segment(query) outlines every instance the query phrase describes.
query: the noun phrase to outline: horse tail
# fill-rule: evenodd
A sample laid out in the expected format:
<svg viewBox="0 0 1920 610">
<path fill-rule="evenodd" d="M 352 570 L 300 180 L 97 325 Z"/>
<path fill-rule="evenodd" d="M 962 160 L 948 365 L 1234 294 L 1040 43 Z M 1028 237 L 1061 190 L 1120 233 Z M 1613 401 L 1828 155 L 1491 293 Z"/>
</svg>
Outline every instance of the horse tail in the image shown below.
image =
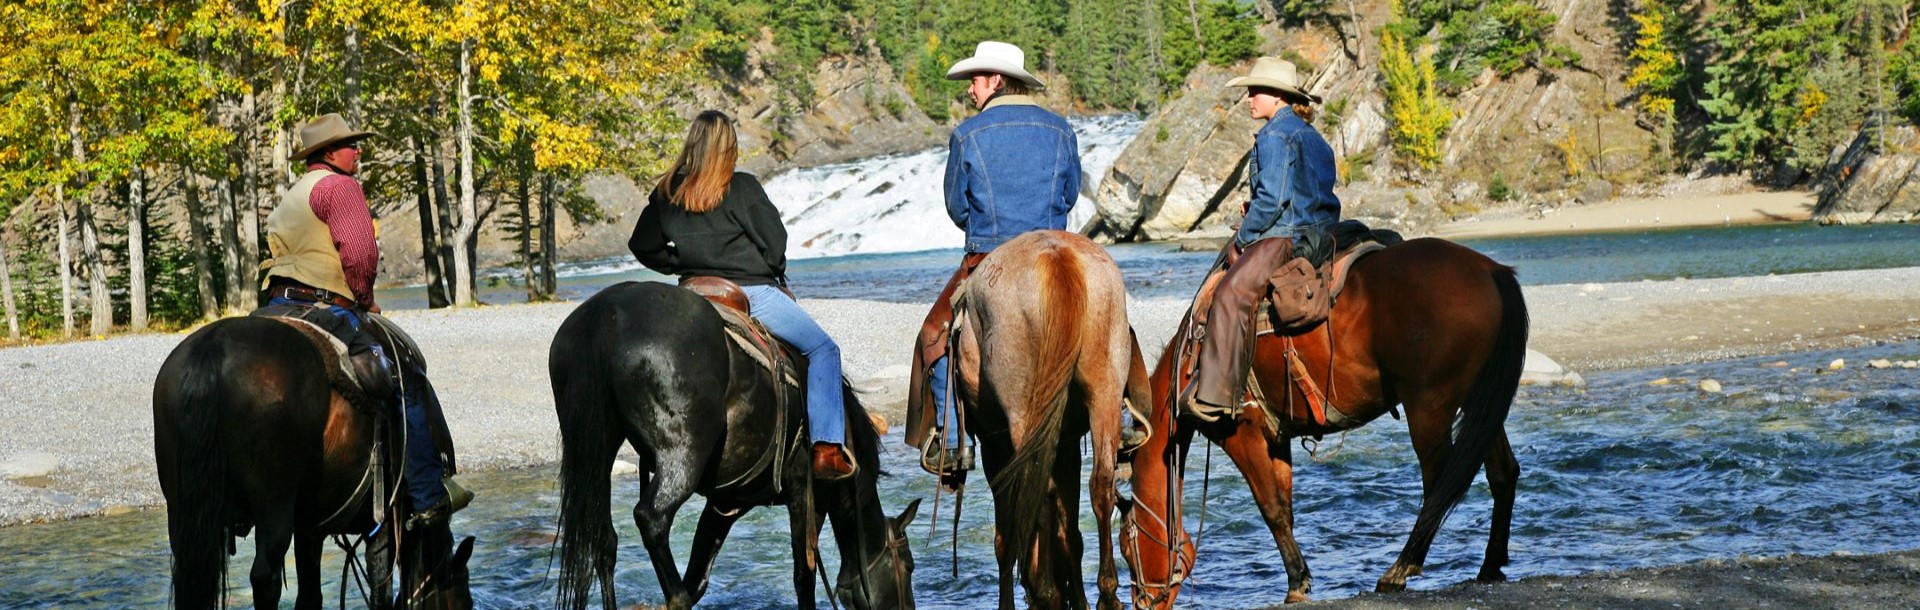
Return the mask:
<svg viewBox="0 0 1920 610">
<path fill-rule="evenodd" d="M 177 608 L 225 608 L 227 521 L 225 510 L 228 499 L 228 466 L 221 431 L 228 400 L 222 374 L 226 353 L 221 334 L 207 333 L 192 343 L 178 368 L 179 376 L 170 396 L 155 397 L 160 403 L 173 406 L 172 437 L 180 441 L 175 455 L 176 492 L 168 498 L 169 531 L 172 553 L 173 596 Z"/>
<path fill-rule="evenodd" d="M 554 391 L 562 438 L 561 489 L 561 512 L 558 523 L 561 566 L 557 608 L 584 609 L 596 583 L 600 588 L 604 608 L 617 606 L 613 581 L 617 539 L 610 514 L 611 468 L 620 444 L 620 424 L 614 416 L 614 398 L 610 379 L 604 369 L 609 361 L 605 350 L 614 310 L 590 298 L 563 324 L 550 349 L 549 372 Z"/>
<path fill-rule="evenodd" d="M 1501 437 L 1523 371 L 1529 330 L 1529 315 L 1513 267 L 1497 266 L 1492 272 L 1492 278 L 1499 295 L 1501 318 L 1493 349 L 1470 390 L 1453 429 L 1453 442 L 1448 448 L 1435 485 L 1426 498 L 1414 529 L 1416 534 L 1428 537 L 1416 547 L 1411 540 L 1408 548 L 1427 549 L 1440 524 L 1462 499 L 1477 475 L 1489 450 Z M 1425 557 L 1408 558 L 1413 565 L 1423 564 Z"/>
<path fill-rule="evenodd" d="M 988 481 L 995 497 L 1009 500 L 995 504 L 1009 509 L 998 513 L 999 521 L 1010 524 L 1008 552 L 1016 553 L 1017 561 L 1027 561 L 1041 524 L 1054 524 L 1048 490 L 1061 438 L 1070 380 L 1078 367 L 1081 343 L 1082 321 L 1088 301 L 1085 275 L 1077 254 L 1064 246 L 1041 250 L 1036 261 L 1042 305 L 1038 331 L 1035 376 L 1027 386 L 1020 408 L 1035 409 L 1038 423 L 1003 469 Z M 1042 548 L 1035 565 L 1048 566 L 1052 560 Z M 1035 586 L 1048 587 L 1053 583 L 1035 582 Z"/>
</svg>

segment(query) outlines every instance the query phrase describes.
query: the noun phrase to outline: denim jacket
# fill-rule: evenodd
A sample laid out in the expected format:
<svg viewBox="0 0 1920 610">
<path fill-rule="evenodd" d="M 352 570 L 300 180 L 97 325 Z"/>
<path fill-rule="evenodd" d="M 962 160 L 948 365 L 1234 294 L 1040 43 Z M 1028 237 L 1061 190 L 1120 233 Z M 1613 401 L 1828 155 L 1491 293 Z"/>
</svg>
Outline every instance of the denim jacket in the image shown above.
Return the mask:
<svg viewBox="0 0 1920 610">
<path fill-rule="evenodd" d="M 966 232 L 966 252 L 989 252 L 1002 243 L 1030 230 L 1064 230 L 1067 216 L 1078 197 L 1081 180 L 1077 138 L 1070 125 L 1059 116 L 1034 104 L 1027 95 L 1004 95 L 989 102 L 979 114 L 961 123 L 951 134 L 944 186 L 945 202 L 952 221 Z"/>
<path fill-rule="evenodd" d="M 1243 247 L 1267 237 L 1292 237 L 1299 227 L 1312 225 L 1329 226 L 1338 221 L 1341 203 L 1333 191 L 1337 178 L 1332 150 L 1323 137 L 1291 111 L 1283 107 L 1256 135 L 1249 169 L 1251 192 L 1249 208 L 1235 237 L 1236 244 Z"/>
</svg>

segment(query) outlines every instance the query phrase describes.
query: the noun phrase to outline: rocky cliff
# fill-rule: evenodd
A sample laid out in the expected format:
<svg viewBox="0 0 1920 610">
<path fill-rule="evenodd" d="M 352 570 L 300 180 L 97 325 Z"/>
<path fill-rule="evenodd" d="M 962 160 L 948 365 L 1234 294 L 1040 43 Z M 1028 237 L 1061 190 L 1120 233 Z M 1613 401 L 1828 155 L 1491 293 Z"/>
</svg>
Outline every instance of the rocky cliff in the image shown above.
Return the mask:
<svg viewBox="0 0 1920 610">
<path fill-rule="evenodd" d="M 1920 219 L 1920 171 L 1920 128 L 1906 123 L 1882 128 L 1878 122 L 1869 121 L 1852 143 L 1836 152 L 1819 182 L 1819 199 L 1812 218 L 1824 224 L 1850 224 L 1896 222 L 1912 222 Z"/>
<path fill-rule="evenodd" d="M 1338 189 L 1346 215 L 1417 234 L 1446 219 L 1496 204 L 1488 189 L 1497 182 L 1522 199 L 1547 204 L 1609 197 L 1614 183 L 1640 180 L 1655 138 L 1636 124 L 1623 81 L 1628 71 L 1622 57 L 1627 0 L 1548 0 L 1542 5 L 1560 18 L 1552 39 L 1573 48 L 1583 60 L 1569 69 L 1527 68 L 1503 78 L 1488 71 L 1452 101 L 1456 119 L 1443 146 L 1443 164 L 1435 171 L 1409 171 L 1396 167 L 1389 142 L 1387 113 L 1378 68 L 1378 32 L 1389 16 L 1388 1 L 1352 2 L 1354 14 L 1297 26 L 1265 25 L 1265 54 L 1288 57 L 1313 73 L 1311 89 L 1327 100 L 1316 124 L 1334 148 L 1348 183 Z M 1161 108 L 1110 171 L 1099 192 L 1100 215 L 1089 233 L 1117 241 L 1154 240 L 1189 235 L 1223 235 L 1237 221 L 1247 196 L 1244 167 L 1258 123 L 1249 118 L 1239 90 L 1222 90 L 1227 79 L 1248 69 L 1246 64 L 1222 68 L 1203 66 L 1190 76 L 1182 94 Z"/>
</svg>

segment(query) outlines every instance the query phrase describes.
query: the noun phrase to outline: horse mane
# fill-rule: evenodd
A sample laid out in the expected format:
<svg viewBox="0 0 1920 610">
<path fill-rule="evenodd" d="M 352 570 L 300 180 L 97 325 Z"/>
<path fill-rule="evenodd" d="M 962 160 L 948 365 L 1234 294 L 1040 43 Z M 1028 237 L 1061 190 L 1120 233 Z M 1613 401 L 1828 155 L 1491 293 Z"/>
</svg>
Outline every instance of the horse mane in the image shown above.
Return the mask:
<svg viewBox="0 0 1920 610">
<path fill-rule="evenodd" d="M 841 382 L 848 438 L 846 442 L 861 470 L 872 468 L 875 474 L 885 474 L 880 468 L 880 456 L 881 452 L 880 435 L 869 416 L 867 411 L 850 381 L 843 377 Z"/>
</svg>

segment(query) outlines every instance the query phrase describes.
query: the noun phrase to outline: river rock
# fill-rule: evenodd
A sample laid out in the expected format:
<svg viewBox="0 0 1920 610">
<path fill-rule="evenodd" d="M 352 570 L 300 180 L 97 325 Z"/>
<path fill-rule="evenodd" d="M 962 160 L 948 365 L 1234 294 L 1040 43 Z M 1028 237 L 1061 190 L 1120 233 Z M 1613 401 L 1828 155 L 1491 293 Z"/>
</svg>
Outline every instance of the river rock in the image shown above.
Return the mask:
<svg viewBox="0 0 1920 610">
<path fill-rule="evenodd" d="M 1543 353 L 1528 348 L 1520 382 L 1524 385 L 1552 385 L 1568 387 L 1583 387 L 1586 383 L 1581 375 L 1564 367 Z"/>
<path fill-rule="evenodd" d="M 1723 389 L 1721 385 L 1718 381 L 1711 379 L 1703 379 L 1698 386 L 1700 390 L 1709 393 L 1721 393 Z"/>
<path fill-rule="evenodd" d="M 1827 370 L 1838 371 L 1846 368 L 1846 363 L 1844 359 L 1835 359 L 1829 363 Z"/>
<path fill-rule="evenodd" d="M 1811 218 L 1824 224 L 1850 224 L 1908 222 L 1920 220 L 1920 177 L 1915 170 L 1920 168 L 1920 128 L 1901 121 L 1899 125 L 1883 125 L 1878 119 L 1868 119 L 1852 142 L 1830 159 L 1815 185 L 1820 195 Z"/>
<path fill-rule="evenodd" d="M 637 464 L 623 459 L 619 459 L 614 462 L 611 468 L 610 476 L 620 476 L 636 474 L 639 470 Z"/>
<path fill-rule="evenodd" d="M 1889 359 L 1875 359 L 1869 361 L 1868 366 L 1875 369 L 1885 369 L 1890 368 L 1894 365 Z"/>
<path fill-rule="evenodd" d="M 1580 184 L 1575 194 L 1576 200 L 1582 203 L 1600 203 L 1612 199 L 1614 192 L 1614 186 L 1609 182 L 1602 179 L 1594 178 L 1585 181 Z"/>
<path fill-rule="evenodd" d="M 52 454 L 43 452 L 34 452 L 14 456 L 5 461 L 0 463 L 0 478 L 12 480 L 46 477 L 58 470 L 60 466 L 60 460 Z"/>
</svg>

